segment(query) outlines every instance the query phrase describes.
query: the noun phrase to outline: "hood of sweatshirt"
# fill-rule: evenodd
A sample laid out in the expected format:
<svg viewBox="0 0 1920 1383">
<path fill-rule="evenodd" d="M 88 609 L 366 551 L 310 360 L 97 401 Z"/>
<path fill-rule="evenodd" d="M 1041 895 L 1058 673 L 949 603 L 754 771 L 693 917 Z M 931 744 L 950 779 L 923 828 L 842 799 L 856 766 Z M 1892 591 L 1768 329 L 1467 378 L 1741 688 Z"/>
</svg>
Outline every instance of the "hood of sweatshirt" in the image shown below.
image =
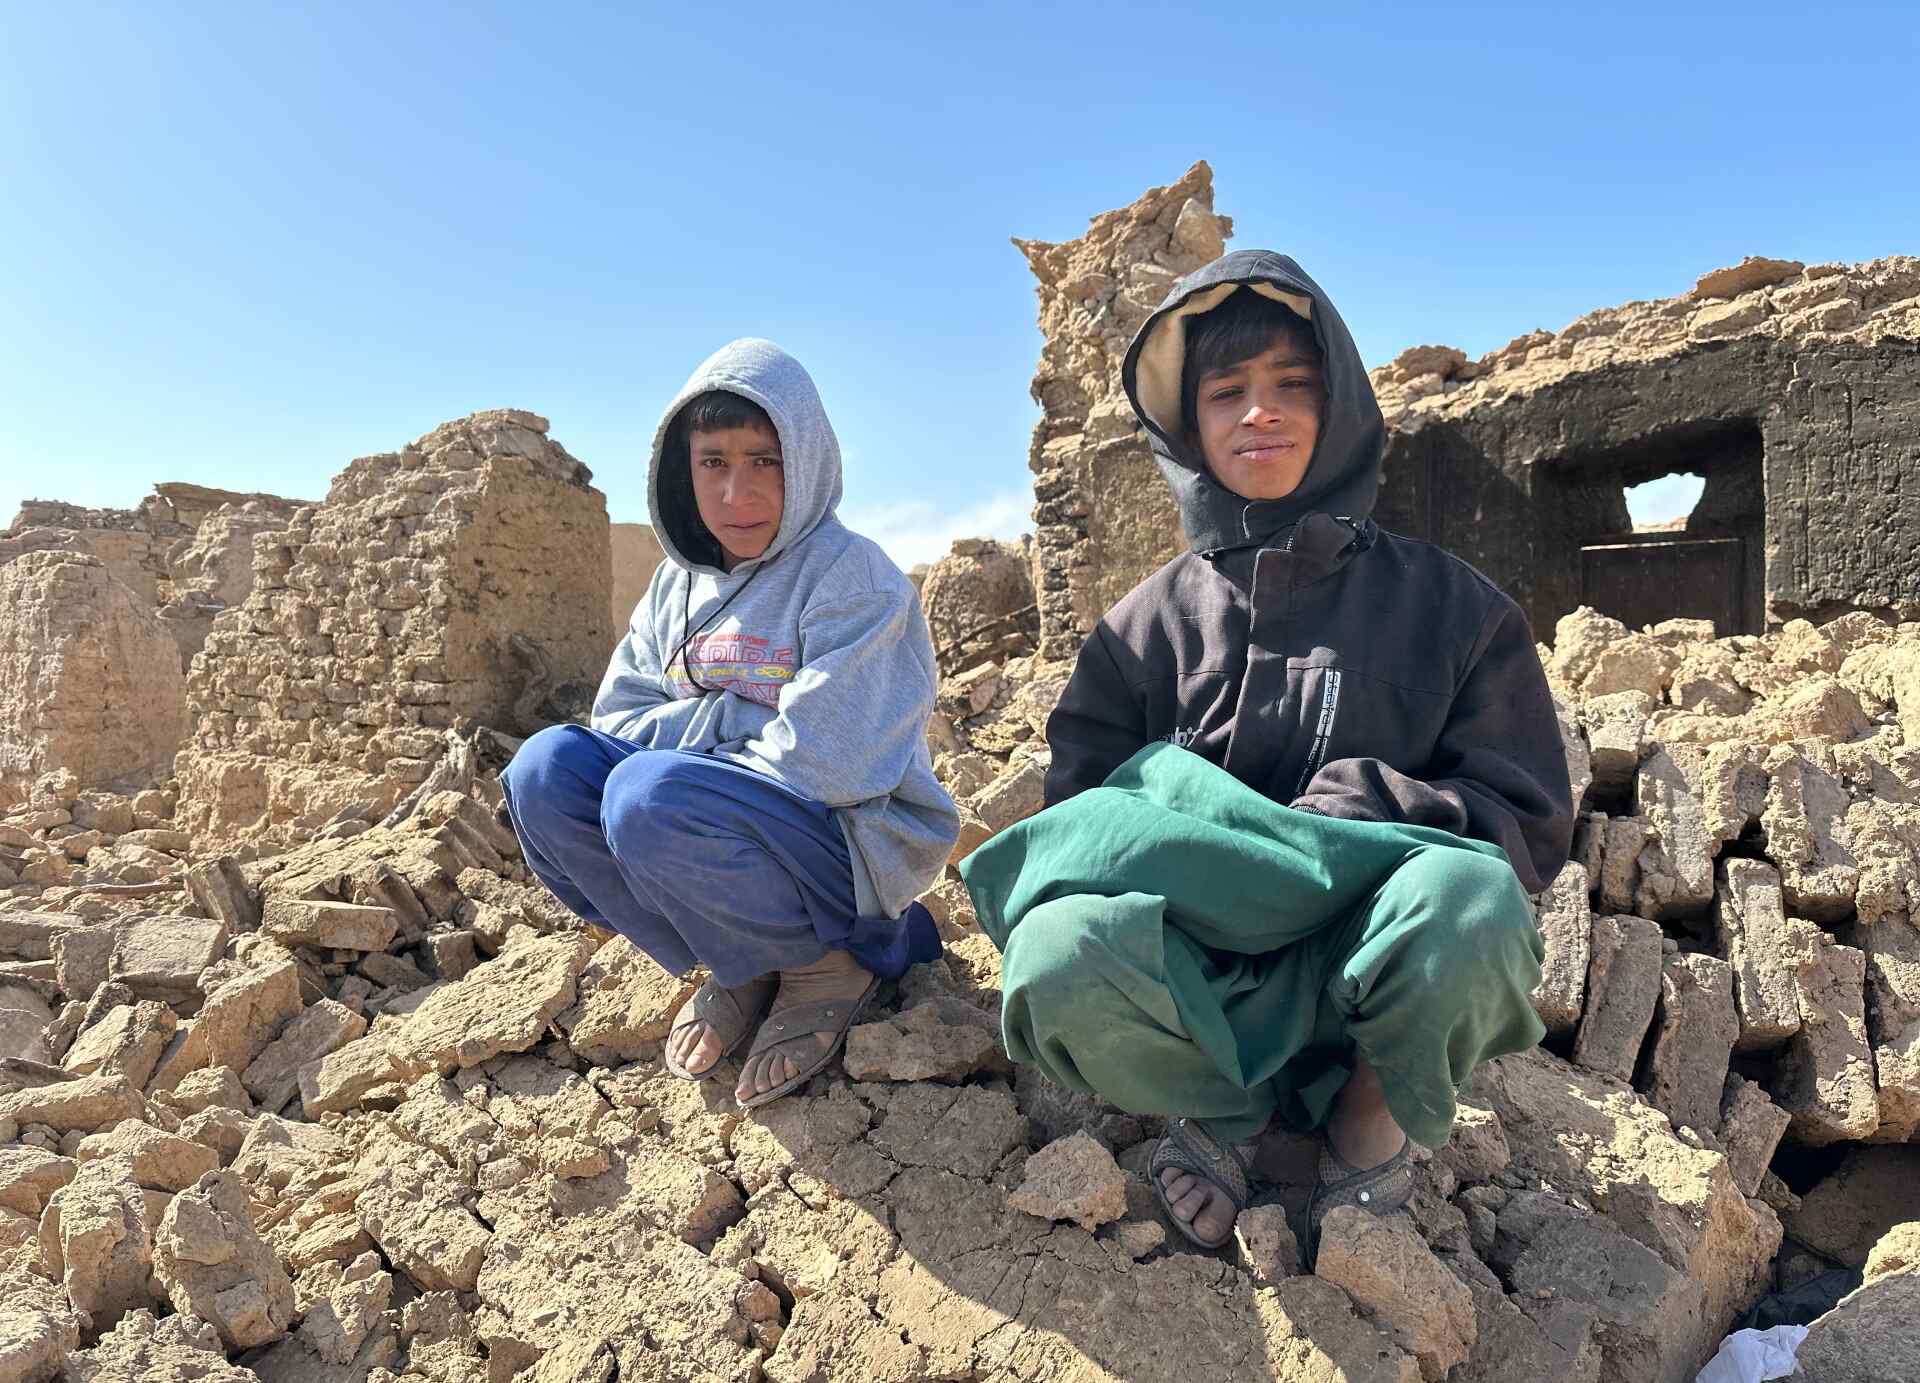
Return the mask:
<svg viewBox="0 0 1920 1383">
<path fill-rule="evenodd" d="M 693 504 L 686 440 L 676 437 L 673 422 L 680 410 L 695 397 L 710 390 L 725 390 L 753 401 L 769 415 L 779 436 L 783 459 L 784 498 L 779 529 L 763 555 L 735 566 L 733 576 L 751 573 L 801 542 L 835 511 L 843 492 L 840 448 L 813 380 L 801 364 L 772 341 L 744 337 L 725 345 L 698 366 L 666 409 L 654 436 L 648 476 L 648 512 L 666 557 L 685 570 L 725 577 L 723 569 L 708 556 L 718 550 Z M 672 466 L 687 483 L 662 483 Z"/>
<path fill-rule="evenodd" d="M 1378 487 L 1386 430 L 1368 375 L 1347 328 L 1325 293 L 1291 258 L 1266 250 L 1239 250 L 1226 255 L 1182 278 L 1139 330 L 1125 357 L 1121 376 L 1131 404 L 1149 434 L 1156 458 L 1176 502 L 1190 547 L 1201 555 L 1265 544 L 1308 513 L 1319 511 L 1357 520 L 1369 516 Z M 1310 322 L 1323 355 L 1325 394 L 1317 441 L 1306 475 L 1292 494 L 1276 500 L 1250 501 L 1215 481 L 1196 445 L 1182 433 L 1182 374 L 1188 321 L 1240 291 L 1254 291 L 1285 304 Z"/>
</svg>

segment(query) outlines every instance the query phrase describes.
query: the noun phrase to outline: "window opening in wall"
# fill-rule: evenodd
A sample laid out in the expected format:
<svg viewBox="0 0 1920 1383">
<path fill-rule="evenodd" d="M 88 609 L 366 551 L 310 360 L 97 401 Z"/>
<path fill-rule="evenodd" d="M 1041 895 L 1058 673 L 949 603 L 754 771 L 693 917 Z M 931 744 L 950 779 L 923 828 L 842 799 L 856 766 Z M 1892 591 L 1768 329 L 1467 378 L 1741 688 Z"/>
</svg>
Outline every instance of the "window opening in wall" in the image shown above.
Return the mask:
<svg viewBox="0 0 1920 1383">
<path fill-rule="evenodd" d="M 1704 493 L 1705 478 L 1700 474 L 1680 472 L 1623 488 L 1624 500 L 1635 532 L 1684 532 L 1690 515 Z"/>
<path fill-rule="evenodd" d="M 1764 622 L 1764 490 L 1762 437 L 1755 423 L 1746 421 L 1674 427 L 1621 446 L 1570 454 L 1550 463 L 1541 489 L 1540 534 L 1549 562 L 1540 579 L 1544 603 L 1561 614 L 1582 603 L 1636 628 L 1675 618 L 1710 619 L 1718 635 L 1759 632 Z"/>
</svg>

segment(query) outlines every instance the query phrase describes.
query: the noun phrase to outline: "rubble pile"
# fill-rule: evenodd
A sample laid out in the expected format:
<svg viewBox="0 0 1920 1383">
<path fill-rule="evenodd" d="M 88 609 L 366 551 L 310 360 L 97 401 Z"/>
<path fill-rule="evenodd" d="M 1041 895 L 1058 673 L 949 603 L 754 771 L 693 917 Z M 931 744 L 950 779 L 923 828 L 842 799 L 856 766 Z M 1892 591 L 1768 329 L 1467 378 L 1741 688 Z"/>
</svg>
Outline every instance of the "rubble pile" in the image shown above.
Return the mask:
<svg viewBox="0 0 1920 1383">
<path fill-rule="evenodd" d="M 202 849 L 282 849 L 346 811 L 380 816 L 433 769 L 444 729 L 464 715 L 520 736 L 588 705 L 612 644 L 608 520 L 587 468 L 546 436 L 547 420 L 522 411 L 494 410 L 442 425 L 399 452 L 359 458 L 336 478 L 324 504 L 299 510 L 286 530 L 254 539 L 254 587 L 244 604 L 221 617 L 193 665 L 188 686 L 193 732 L 177 761 L 183 826 Z"/>
<path fill-rule="evenodd" d="M 1401 1218 L 1331 1217 L 1318 1276 L 1300 1272 L 1299 1236 L 1315 1143 L 1274 1129 L 1258 1152 L 1268 1191 L 1220 1255 L 1186 1252 L 1157 1211 L 1143 1174 L 1158 1120 L 1124 1114 L 1011 1066 L 998 1039 L 997 959 L 950 876 L 929 895 L 950 941 L 946 958 L 911 971 L 854 1030 L 844 1059 L 798 1096 L 743 1115 L 724 1080 L 692 1086 L 664 1072 L 660 1046 L 693 981 L 666 976 L 622 939 L 584 928 L 526 873 L 477 732 L 456 726 L 435 759 L 445 770 L 386 820 L 347 816 L 292 851 L 245 860 L 178 847 L 142 896 L 86 890 L 96 855 L 171 829 L 165 793 L 119 798 L 50 777 L 9 821 L 1 858 L 27 866 L 0 932 L 0 1236 L 31 1276 L 3 1295 L 20 1352 L 46 1375 L 379 1379 L 1046 1377 L 1304 1378 L 1686 1380 L 1758 1295 L 1837 1259 L 1879 1269 L 1815 1334 L 1839 1352 L 1920 1274 L 1893 1234 L 1920 1159 L 1909 1140 L 1912 949 L 1919 752 L 1901 730 L 1900 696 L 1920 697 L 1917 629 L 1858 616 L 1756 639 L 1712 640 L 1697 626 L 1627 631 L 1582 611 L 1545 651 L 1584 808 L 1579 856 L 1539 903 L 1550 957 L 1539 996 L 1549 1047 L 1488 1064 L 1467 1087 L 1454 1139 L 1425 1157 L 1422 1190 Z M 1023 656 L 966 669 L 1001 677 L 940 760 L 969 814 L 984 834 L 1037 810 L 1045 718 L 1066 667 Z M 1803 1180 L 1805 1159 L 1839 1156 L 1835 1176 Z"/>
</svg>

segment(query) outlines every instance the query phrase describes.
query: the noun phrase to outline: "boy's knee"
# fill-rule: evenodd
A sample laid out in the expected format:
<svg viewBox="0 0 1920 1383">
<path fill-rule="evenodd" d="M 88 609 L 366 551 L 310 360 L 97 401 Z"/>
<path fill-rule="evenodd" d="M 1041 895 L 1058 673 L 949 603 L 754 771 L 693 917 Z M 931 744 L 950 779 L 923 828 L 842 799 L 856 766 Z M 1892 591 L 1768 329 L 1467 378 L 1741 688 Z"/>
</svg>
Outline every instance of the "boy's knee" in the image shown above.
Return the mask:
<svg viewBox="0 0 1920 1383">
<path fill-rule="evenodd" d="M 503 788 L 508 798 L 510 810 L 516 817 L 539 809 L 539 805 L 579 776 L 581 756 L 592 749 L 591 735 L 583 726 L 570 724 L 547 726 L 528 738 L 520 747 L 501 774 Z"/>
<path fill-rule="evenodd" d="M 676 838 L 708 833 L 696 828 L 710 816 L 711 785 L 705 781 L 705 767 L 695 756 L 667 751 L 646 751 L 630 755 L 609 774 L 601 806 L 601 822 L 608 841 L 617 849 L 659 849 Z"/>
<path fill-rule="evenodd" d="M 1003 961 L 1003 973 L 1017 979 L 1018 986 L 1032 995 L 1063 1001 L 1099 982 L 1107 968 L 1107 949 L 1098 942 L 1099 917 L 1090 914 L 1089 903 L 1101 901 L 1073 895 L 1033 907 L 1010 932 Z"/>
</svg>

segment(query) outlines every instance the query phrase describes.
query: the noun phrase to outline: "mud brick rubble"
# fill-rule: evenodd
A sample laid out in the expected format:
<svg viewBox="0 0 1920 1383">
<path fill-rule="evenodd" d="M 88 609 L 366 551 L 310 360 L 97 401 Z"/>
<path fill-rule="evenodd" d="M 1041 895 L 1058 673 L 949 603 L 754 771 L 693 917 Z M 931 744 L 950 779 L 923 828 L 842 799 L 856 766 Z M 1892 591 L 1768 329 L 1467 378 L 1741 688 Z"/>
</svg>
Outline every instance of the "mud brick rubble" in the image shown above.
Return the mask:
<svg viewBox="0 0 1920 1383">
<path fill-rule="evenodd" d="M 743 1114 L 724 1080 L 690 1085 L 663 1071 L 661 1045 L 692 980 L 667 976 L 622 939 L 582 925 L 531 879 L 501 812 L 498 766 L 532 727 L 572 717 L 613 640 L 605 503 L 536 416 L 500 410 L 446 424 L 399 453 L 352 462 L 320 505 L 293 506 L 251 536 L 251 584 L 216 616 L 184 679 L 175 742 L 141 689 L 179 658 L 159 605 L 99 548 L 49 539 L 0 566 L 0 656 L 33 694 L 0 699 L 5 797 L 0 842 L 0 1380 L 214 1380 L 1048 1380 L 1529 1380 L 1684 1383 L 1756 1298 L 1841 1261 L 1867 1280 L 1814 1327 L 1801 1355 L 1818 1380 L 1899 1378 L 1920 1356 L 1920 762 L 1920 624 L 1867 610 L 1733 638 L 1684 619 L 1634 630 L 1582 608 L 1540 633 L 1582 816 L 1573 859 L 1537 903 L 1548 957 L 1536 1003 L 1549 1039 L 1474 1074 L 1452 1139 L 1422 1154 L 1420 1191 L 1400 1217 L 1331 1216 L 1317 1276 L 1301 1271 L 1300 1229 L 1315 1143 L 1274 1129 L 1259 1148 L 1265 1190 L 1226 1251 L 1189 1252 L 1156 1211 L 1143 1172 L 1159 1123 L 1068 1092 L 1009 1062 L 998 1033 L 998 962 L 952 870 L 928 895 L 949 953 L 892 984 L 831 1069 L 793 1097 Z M 944 676 L 929 742 L 966 819 L 953 861 L 1041 807 L 1046 721 L 1067 675 L 1047 547 L 969 540 L 924 575 Z M 1194 174 L 1180 197 L 1150 193 L 1146 258 L 1211 246 L 1210 192 Z"/>
</svg>

